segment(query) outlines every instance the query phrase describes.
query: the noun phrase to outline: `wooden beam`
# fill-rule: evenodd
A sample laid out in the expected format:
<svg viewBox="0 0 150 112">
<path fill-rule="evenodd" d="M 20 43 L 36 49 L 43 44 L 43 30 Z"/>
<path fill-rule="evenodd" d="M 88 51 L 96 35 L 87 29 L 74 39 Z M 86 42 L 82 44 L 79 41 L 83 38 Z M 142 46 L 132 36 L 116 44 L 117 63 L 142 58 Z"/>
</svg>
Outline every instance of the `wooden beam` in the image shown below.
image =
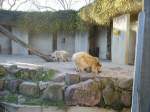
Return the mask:
<svg viewBox="0 0 150 112">
<path fill-rule="evenodd" d="M 48 61 L 48 62 L 53 60 L 48 56 L 31 47 L 31 46 L 25 43 L 19 39 L 14 35 L 2 26 L 0 24 L 0 32 L 11 40 L 16 42 L 17 43 L 26 48 L 32 53 L 40 57 L 46 61 Z"/>
</svg>

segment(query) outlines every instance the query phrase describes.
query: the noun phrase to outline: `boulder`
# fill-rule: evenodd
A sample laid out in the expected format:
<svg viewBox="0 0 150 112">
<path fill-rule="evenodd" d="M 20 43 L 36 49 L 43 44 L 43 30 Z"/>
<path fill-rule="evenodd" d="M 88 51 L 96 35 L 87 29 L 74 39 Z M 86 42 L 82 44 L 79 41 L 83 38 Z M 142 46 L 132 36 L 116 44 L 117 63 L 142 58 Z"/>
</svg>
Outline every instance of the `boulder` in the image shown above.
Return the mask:
<svg viewBox="0 0 150 112">
<path fill-rule="evenodd" d="M 132 97 L 132 93 L 127 91 L 123 91 L 121 95 L 121 100 L 124 105 L 124 106 L 129 107 L 131 106 Z"/>
<path fill-rule="evenodd" d="M 3 90 L 4 89 L 5 81 L 6 80 L 0 79 L 0 90 Z"/>
<path fill-rule="evenodd" d="M 50 82 L 47 82 L 39 81 L 39 87 L 40 91 L 42 91 L 46 89 L 49 83 Z"/>
<path fill-rule="evenodd" d="M 114 87 L 110 86 L 105 86 L 107 87 L 103 90 L 102 94 L 103 92 L 103 97 L 105 105 L 109 106 L 115 109 L 119 110 L 123 108 L 123 105 L 120 99 L 121 94 L 120 93 L 120 92 L 114 90 Z"/>
<path fill-rule="evenodd" d="M 122 79 L 118 79 L 118 86 L 119 88 L 128 90 L 132 90 L 133 83 L 133 79 L 131 78 L 120 78 Z"/>
<path fill-rule="evenodd" d="M 27 96 L 31 96 L 35 97 L 39 96 L 39 89 L 37 83 L 29 82 L 24 82 L 20 84 L 19 91 L 20 93 Z"/>
<path fill-rule="evenodd" d="M 52 81 L 57 82 L 65 82 L 65 74 L 60 74 L 56 76 L 52 79 Z"/>
<path fill-rule="evenodd" d="M 66 87 L 65 96 L 65 100 L 67 105 L 74 105 L 89 106 L 94 106 L 98 104 L 100 102 L 101 98 L 101 93 L 100 89 L 101 89 L 100 85 L 98 81 L 89 79 L 88 81 L 87 79 L 87 81 L 72 85 L 67 88 Z"/>
<path fill-rule="evenodd" d="M 50 82 L 48 86 L 44 91 L 42 97 L 44 99 L 48 99 L 52 101 L 59 101 L 63 100 L 63 99 L 64 85 L 65 87 L 64 83 L 60 83 L 52 82 L 51 83 Z"/>
<path fill-rule="evenodd" d="M 76 74 L 68 73 L 65 75 L 65 81 L 66 85 L 70 85 L 75 84 L 80 82 L 80 75 Z"/>
<path fill-rule="evenodd" d="M 18 101 L 18 104 L 22 104 L 26 102 L 26 100 L 24 96 L 22 95 L 18 95 L 18 99 L 17 97 Z"/>
<path fill-rule="evenodd" d="M 16 79 L 14 80 L 8 80 L 7 83 L 7 89 L 8 89 L 12 92 L 18 92 L 19 90 L 19 88 L 20 84 L 24 81 L 20 79 Z"/>
<path fill-rule="evenodd" d="M 14 74 L 20 70 L 17 66 L 18 65 L 11 65 L 7 67 L 7 71 L 11 74 Z"/>
<path fill-rule="evenodd" d="M 3 90 L 5 91 L 0 91 L 0 99 L 5 97 L 6 96 L 7 96 L 11 93 L 9 91 Z"/>
<path fill-rule="evenodd" d="M 90 79 L 94 79 L 94 75 L 90 73 L 88 73 L 80 75 L 80 81 L 85 81 Z"/>
</svg>

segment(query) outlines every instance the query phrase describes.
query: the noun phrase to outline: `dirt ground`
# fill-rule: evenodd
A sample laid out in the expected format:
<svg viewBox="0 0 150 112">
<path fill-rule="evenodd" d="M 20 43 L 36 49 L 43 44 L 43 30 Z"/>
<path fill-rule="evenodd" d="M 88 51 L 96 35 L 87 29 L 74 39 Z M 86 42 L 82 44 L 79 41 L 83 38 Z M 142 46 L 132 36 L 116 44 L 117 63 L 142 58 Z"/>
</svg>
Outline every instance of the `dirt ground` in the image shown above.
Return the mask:
<svg viewBox="0 0 150 112">
<path fill-rule="evenodd" d="M 40 67 L 40 66 L 45 68 L 46 69 L 50 69 L 48 68 L 54 69 L 58 71 L 60 72 L 58 73 L 73 73 L 77 72 L 75 70 L 74 63 L 72 62 L 46 62 L 42 59 L 36 56 L 28 56 L 8 55 L 0 55 L 0 64 L 5 65 L 15 65 L 13 64 L 20 66 L 18 67 L 29 68 L 35 68 Z M 102 66 L 103 64 L 102 72 L 98 75 L 102 76 L 111 77 L 124 77 L 133 78 L 134 70 L 134 66 L 128 65 L 121 65 L 115 64 L 109 61 L 102 61 Z M 86 73 L 82 73 L 82 74 L 91 75 L 91 74 Z"/>
</svg>

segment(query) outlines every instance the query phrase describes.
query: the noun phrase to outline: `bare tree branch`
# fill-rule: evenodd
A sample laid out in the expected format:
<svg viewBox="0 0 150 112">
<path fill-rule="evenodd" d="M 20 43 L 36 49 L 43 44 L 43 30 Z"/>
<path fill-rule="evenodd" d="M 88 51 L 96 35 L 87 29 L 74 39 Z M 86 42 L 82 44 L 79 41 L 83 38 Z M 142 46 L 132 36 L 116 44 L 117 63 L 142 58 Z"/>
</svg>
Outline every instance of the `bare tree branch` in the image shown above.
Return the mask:
<svg viewBox="0 0 150 112">
<path fill-rule="evenodd" d="M 15 9 L 16 10 L 21 6 L 26 3 L 30 1 L 28 0 L 24 0 L 24 1 L 18 4 Z"/>
</svg>

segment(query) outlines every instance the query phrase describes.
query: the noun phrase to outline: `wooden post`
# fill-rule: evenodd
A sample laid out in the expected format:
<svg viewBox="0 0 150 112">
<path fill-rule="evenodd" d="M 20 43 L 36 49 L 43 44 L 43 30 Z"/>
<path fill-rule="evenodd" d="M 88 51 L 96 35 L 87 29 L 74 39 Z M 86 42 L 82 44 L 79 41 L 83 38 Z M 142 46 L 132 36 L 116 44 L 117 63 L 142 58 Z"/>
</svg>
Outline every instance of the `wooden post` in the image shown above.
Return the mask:
<svg viewBox="0 0 150 112">
<path fill-rule="evenodd" d="M 150 0 L 144 0 L 144 11 L 140 14 L 139 19 L 139 24 L 138 39 L 136 51 L 136 55 L 135 72 L 134 85 L 133 90 L 132 107 L 132 112 L 150 112 Z"/>
</svg>

